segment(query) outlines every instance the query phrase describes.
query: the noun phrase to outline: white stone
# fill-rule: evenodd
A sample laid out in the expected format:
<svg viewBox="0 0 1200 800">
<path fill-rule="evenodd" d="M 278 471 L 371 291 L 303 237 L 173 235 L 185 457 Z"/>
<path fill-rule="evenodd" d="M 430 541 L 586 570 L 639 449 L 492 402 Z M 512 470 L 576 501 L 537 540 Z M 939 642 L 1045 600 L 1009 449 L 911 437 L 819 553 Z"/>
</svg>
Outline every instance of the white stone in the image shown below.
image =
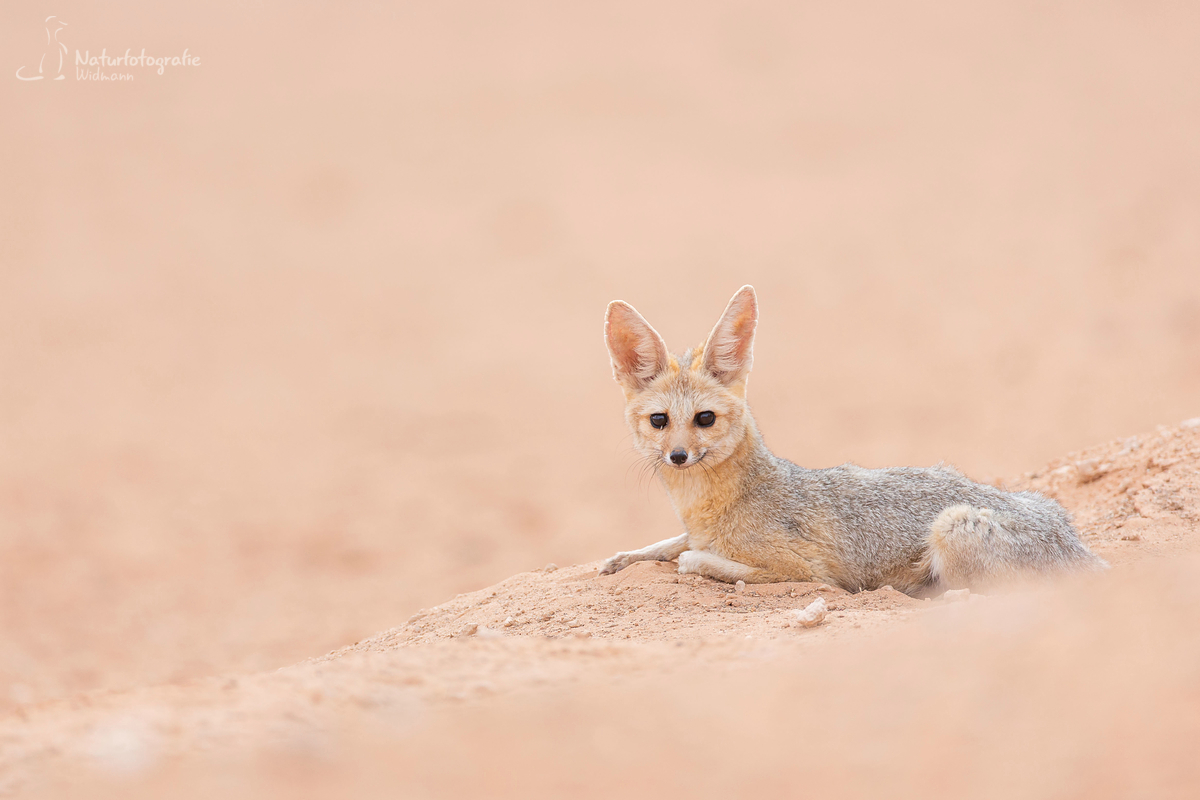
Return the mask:
<svg viewBox="0 0 1200 800">
<path fill-rule="evenodd" d="M 828 612 L 828 607 L 824 598 L 819 597 L 803 609 L 795 609 L 788 612 L 790 624 L 800 627 L 809 628 L 818 626 L 824 621 Z"/>
</svg>

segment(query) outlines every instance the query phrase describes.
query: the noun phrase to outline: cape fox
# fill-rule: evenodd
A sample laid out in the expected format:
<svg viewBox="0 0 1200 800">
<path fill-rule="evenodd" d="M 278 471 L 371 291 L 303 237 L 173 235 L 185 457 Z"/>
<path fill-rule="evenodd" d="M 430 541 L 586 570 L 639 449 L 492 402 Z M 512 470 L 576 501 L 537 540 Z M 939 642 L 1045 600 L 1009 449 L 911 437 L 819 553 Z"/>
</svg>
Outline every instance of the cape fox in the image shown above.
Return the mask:
<svg viewBox="0 0 1200 800">
<path fill-rule="evenodd" d="M 805 469 L 774 455 L 766 448 L 745 399 L 758 311 L 755 291 L 747 284 L 734 295 L 704 345 L 677 356 L 669 353 L 662 338 L 632 306 L 616 300 L 607 307 L 605 334 L 615 378 L 625 392 L 627 420 L 637 451 L 655 465 L 686 532 L 636 551 L 617 553 L 604 564 L 600 574 L 610 574 L 640 560 L 678 561 L 678 570 L 728 582 L 818 581 L 855 591 L 889 586 L 910 594 L 932 594 L 943 589 L 984 587 L 1032 573 L 1107 567 L 1079 539 L 1063 506 L 1035 492 L 1012 493 L 972 481 L 949 467 L 865 469 L 849 464 L 827 469 Z"/>
</svg>

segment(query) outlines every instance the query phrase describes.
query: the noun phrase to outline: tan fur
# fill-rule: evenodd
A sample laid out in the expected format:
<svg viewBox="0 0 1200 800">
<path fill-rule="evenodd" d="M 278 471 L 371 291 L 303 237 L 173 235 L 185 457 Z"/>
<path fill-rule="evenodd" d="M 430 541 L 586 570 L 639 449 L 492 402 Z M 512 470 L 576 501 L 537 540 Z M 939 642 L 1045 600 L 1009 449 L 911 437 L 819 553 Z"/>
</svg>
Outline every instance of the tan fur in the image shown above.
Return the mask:
<svg viewBox="0 0 1200 800">
<path fill-rule="evenodd" d="M 703 346 L 679 356 L 670 355 L 658 333 L 628 303 L 610 303 L 604 330 L 616 379 L 625 391 L 627 420 L 637 449 L 661 477 L 686 533 L 640 550 L 618 553 L 603 566 L 601 574 L 614 572 L 637 560 L 679 560 L 679 570 L 731 582 L 822 581 L 853 590 L 889 585 L 912 594 L 942 587 L 985 586 L 1027 573 L 1105 566 L 1081 544 L 1061 506 L 1035 493 L 1009 493 L 973 482 L 949 468 L 866 470 L 849 464 L 828 470 L 807 470 L 773 455 L 764 444 L 746 401 L 746 385 L 752 362 L 758 307 L 753 287 L 745 286 L 735 294 Z M 711 427 L 700 425 L 700 412 L 714 413 Z M 656 428 L 652 416 L 666 414 L 668 423 Z M 671 453 L 687 460 L 673 464 Z"/>
</svg>

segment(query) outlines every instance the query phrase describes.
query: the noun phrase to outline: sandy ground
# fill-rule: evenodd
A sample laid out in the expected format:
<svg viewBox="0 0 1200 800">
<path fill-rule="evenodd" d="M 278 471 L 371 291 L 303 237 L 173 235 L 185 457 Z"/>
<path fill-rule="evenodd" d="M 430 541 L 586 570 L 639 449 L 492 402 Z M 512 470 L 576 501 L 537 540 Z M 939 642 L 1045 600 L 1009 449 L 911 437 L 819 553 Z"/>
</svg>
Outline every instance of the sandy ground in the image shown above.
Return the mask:
<svg viewBox="0 0 1200 800">
<path fill-rule="evenodd" d="M 995 595 L 917 600 L 889 589 L 852 594 L 823 585 L 801 583 L 735 587 L 676 573 L 670 564 L 640 563 L 612 576 L 596 576 L 600 562 L 526 573 L 418 613 L 401 626 L 287 669 L 122 692 L 97 693 L 23 709 L 0 726 L 2 784 L 13 792 L 62 796 L 343 796 L 527 797 L 532 796 L 724 796 L 754 792 L 917 797 L 1192 797 L 1200 786 L 1200 636 L 1200 418 L 1076 454 L 1026 479 L 1078 509 L 1082 538 L 1115 565 L 1110 572 Z M 815 629 L 795 626 L 789 613 L 820 598 L 830 615 Z"/>
<path fill-rule="evenodd" d="M 701 340 L 736 287 L 753 282 L 763 307 L 750 400 L 772 449 L 806 466 L 954 463 L 974 478 L 996 482 L 1051 461 L 1046 471 L 1017 479 L 1061 496 L 1123 578 L 1044 595 L 1059 620 L 1101 620 L 1104 609 L 1186 585 L 1194 498 L 1181 466 L 1143 462 L 1159 433 L 1066 463 L 1052 458 L 1200 415 L 1200 87 L 1199 10 L 1191 5 L 952 3 L 504 4 L 342 5 L 90 3 L 66 0 L 52 9 L 8 3 L 0 14 L 0 330 L 0 713 L 9 727 L 3 763 L 48 764 L 102 717 L 56 715 L 79 704 L 173 708 L 169 689 L 216 722 L 257 702 L 211 677 L 252 686 L 280 667 L 302 685 L 327 666 L 287 666 L 352 644 L 443 661 L 422 686 L 378 692 L 400 703 L 436 703 L 428 724 L 364 711 L 338 737 L 386 782 L 394 741 L 371 726 L 403 727 L 414 775 L 447 774 L 455 741 L 493 778 L 506 760 L 559 781 L 589 745 L 614 756 L 639 743 L 659 757 L 592 770 L 581 786 L 625 774 L 648 791 L 686 779 L 670 764 L 713 764 L 718 750 L 774 758 L 773 730 L 818 758 L 854 725 L 881 726 L 866 704 L 831 714 L 817 675 L 834 682 L 851 650 L 939 674 L 959 656 L 935 646 L 921 656 L 889 621 L 927 616 L 903 597 L 826 594 L 836 609 L 827 628 L 797 638 L 776 630 L 772 615 L 818 590 L 731 596 L 650 568 L 594 583 L 581 565 L 676 532 L 678 524 L 659 488 L 638 479 L 600 334 L 604 304 L 617 297 L 635 304 L 677 349 Z M 199 54 L 203 63 L 121 83 L 16 81 L 14 71 L 41 58 L 45 14 L 59 15 L 70 50 Z M 774 706 L 757 694 L 711 745 L 693 739 L 711 702 L 686 700 L 687 687 L 735 702 L 729 664 L 758 664 L 758 646 L 770 651 L 754 681 L 791 699 Z M 789 678 L 786 666 L 813 642 L 862 638 Z M 565 734 L 607 702 L 630 727 Z M 1163 599 L 1148 637 L 1185 623 L 1187 606 Z M 472 622 L 520 641 L 447 639 Z M 474 608 L 446 598 L 492 584 L 497 597 Z M 387 676 L 387 652 L 339 658 Z M 1114 629 L 1139 642 L 1135 611 L 1114 613 Z M 262 720 L 279 710 L 289 693 L 264 688 Z M 151 726 L 166 754 L 190 736 Z M 962 663 L 987 666 L 992 645 L 977 641 Z M 1150 649 L 1189 663 L 1184 638 Z M 1052 658 L 1110 652 L 1088 639 Z M 1021 628 L 1018 651 L 1036 654 L 1040 634 Z M 985 684 L 920 683 L 966 695 Z M 515 715 L 528 737 L 498 734 Z M 420 608 L 438 609 L 399 629 Z"/>
</svg>

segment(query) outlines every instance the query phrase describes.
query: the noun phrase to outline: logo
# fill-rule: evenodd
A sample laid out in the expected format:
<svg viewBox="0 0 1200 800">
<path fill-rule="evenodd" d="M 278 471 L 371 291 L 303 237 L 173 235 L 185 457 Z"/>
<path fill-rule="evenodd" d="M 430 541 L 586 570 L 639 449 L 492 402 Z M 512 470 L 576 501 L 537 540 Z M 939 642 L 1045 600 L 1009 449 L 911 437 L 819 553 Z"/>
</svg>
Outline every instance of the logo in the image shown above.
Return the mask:
<svg viewBox="0 0 1200 800">
<path fill-rule="evenodd" d="M 45 79 L 49 71 L 53 72 L 53 80 L 64 80 L 63 68 L 68 50 L 66 45 L 58 40 L 59 34 L 68 24 L 58 20 L 56 16 L 52 15 L 45 19 L 46 48 L 38 64 L 37 75 L 23 75 L 24 67 L 17 68 L 16 76 L 19 80 L 28 81 L 37 81 Z"/>
<path fill-rule="evenodd" d="M 74 50 L 75 79 L 82 81 L 133 81 L 135 76 L 133 69 L 152 69 L 158 75 L 163 75 L 168 67 L 186 66 L 193 67 L 200 66 L 200 57 L 191 54 L 186 47 L 181 55 L 161 56 L 148 55 L 144 47 L 137 53 L 127 47 L 121 55 L 109 56 L 106 48 L 102 48 L 98 55 L 93 55 L 90 50 Z M 60 40 L 60 34 L 68 25 L 53 14 L 45 19 L 46 46 L 38 64 L 36 75 L 29 66 L 18 67 L 15 78 L 22 81 L 66 80 L 65 68 L 69 68 L 69 51 L 67 45 Z M 120 71 L 108 71 L 115 67 Z"/>
</svg>

